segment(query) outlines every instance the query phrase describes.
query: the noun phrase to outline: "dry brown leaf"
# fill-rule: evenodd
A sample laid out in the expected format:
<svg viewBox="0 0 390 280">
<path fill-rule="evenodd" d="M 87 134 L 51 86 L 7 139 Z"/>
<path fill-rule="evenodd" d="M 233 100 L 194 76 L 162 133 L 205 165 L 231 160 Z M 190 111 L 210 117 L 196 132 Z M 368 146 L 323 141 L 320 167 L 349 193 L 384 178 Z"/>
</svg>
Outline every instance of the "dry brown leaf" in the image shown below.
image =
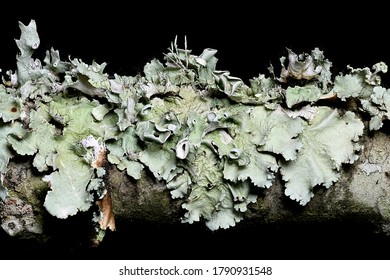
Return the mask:
<svg viewBox="0 0 390 280">
<path fill-rule="evenodd" d="M 101 199 L 97 201 L 97 203 L 102 213 L 102 217 L 99 222 L 101 230 L 105 230 L 108 228 L 113 231 L 115 231 L 115 220 L 113 211 L 112 206 L 112 200 L 111 196 L 109 192 L 107 192 L 105 196 Z"/>
</svg>

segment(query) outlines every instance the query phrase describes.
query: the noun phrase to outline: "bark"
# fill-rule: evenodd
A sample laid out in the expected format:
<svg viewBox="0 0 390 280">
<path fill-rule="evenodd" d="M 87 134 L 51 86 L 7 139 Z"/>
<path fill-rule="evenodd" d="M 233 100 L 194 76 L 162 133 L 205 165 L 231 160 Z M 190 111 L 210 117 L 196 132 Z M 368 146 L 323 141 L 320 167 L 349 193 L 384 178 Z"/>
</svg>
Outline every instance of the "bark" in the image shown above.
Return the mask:
<svg viewBox="0 0 390 280">
<path fill-rule="evenodd" d="M 284 187 L 281 178 L 276 179 L 274 185 L 267 189 L 256 189 L 258 196 L 257 202 L 249 205 L 248 211 L 244 213 L 244 219 L 234 227 L 247 226 L 257 226 L 267 224 L 317 224 L 327 222 L 344 222 L 354 220 L 362 221 L 373 225 L 375 229 L 385 234 L 390 234 L 390 135 L 384 132 L 376 132 L 371 135 L 365 135 L 362 140 L 363 148 L 358 159 L 354 164 L 345 166 L 341 172 L 340 180 L 328 189 L 320 186 L 314 187 L 314 198 L 304 207 L 284 195 Z M 9 165 L 9 170 L 4 179 L 4 185 L 9 189 L 9 197 L 0 203 L 1 228 L 9 235 L 19 239 L 33 238 L 45 242 L 50 236 L 50 227 L 57 223 L 57 219 L 49 215 L 43 205 L 48 186 L 41 179 L 41 175 L 33 169 L 29 158 L 18 157 L 12 160 Z M 184 211 L 181 207 L 184 199 L 172 199 L 164 184 L 154 179 L 148 171 L 144 171 L 142 178 L 136 181 L 128 177 L 125 172 L 120 171 L 114 166 L 108 166 L 107 184 L 111 195 L 113 211 L 115 220 L 123 223 L 139 221 L 167 225 L 179 224 Z M 64 222 L 61 226 L 70 226 Z"/>
</svg>

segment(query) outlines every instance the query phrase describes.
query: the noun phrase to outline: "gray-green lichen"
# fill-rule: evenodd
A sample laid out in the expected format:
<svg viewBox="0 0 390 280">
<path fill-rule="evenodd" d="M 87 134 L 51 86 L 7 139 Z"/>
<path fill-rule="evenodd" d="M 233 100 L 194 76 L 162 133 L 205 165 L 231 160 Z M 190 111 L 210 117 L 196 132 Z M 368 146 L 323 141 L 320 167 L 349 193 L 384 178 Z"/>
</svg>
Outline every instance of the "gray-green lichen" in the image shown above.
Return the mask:
<svg viewBox="0 0 390 280">
<path fill-rule="evenodd" d="M 281 58 L 282 67 L 280 78 L 275 75 L 273 67 L 269 67 L 270 77 L 260 74 L 247 85 L 239 78 L 231 76 L 228 71 L 217 70 L 216 49 L 207 48 L 199 55 L 193 55 L 185 43 L 185 49 L 179 48 L 175 39 L 164 58 L 166 63 L 154 59 L 145 65 L 143 74 L 132 77 L 115 75 L 111 76 L 104 72 L 106 64 L 93 62 L 89 65 L 78 59 L 62 61 L 57 50 L 48 50 L 42 64 L 39 59 L 33 59 L 33 51 L 40 45 L 35 23 L 31 21 L 27 27 L 20 22 L 21 36 L 16 42 L 20 52 L 17 58 L 17 72 L 8 71 L 0 88 L 0 171 L 1 175 L 0 196 L 4 201 L 8 196 L 3 181 L 8 164 L 16 154 L 33 157 L 33 167 L 42 174 L 42 180 L 50 187 L 43 205 L 49 213 L 59 218 L 64 218 L 89 209 L 95 200 L 104 196 L 106 192 L 105 176 L 107 164 L 114 165 L 133 179 L 140 180 L 146 169 L 169 190 L 172 199 L 181 198 L 185 200 L 181 207 L 186 211 L 181 221 L 189 223 L 204 221 L 210 229 L 227 228 L 242 220 L 248 205 L 257 201 L 256 188 L 270 188 L 279 172 L 285 184 L 285 194 L 305 206 L 313 196 L 313 187 L 320 185 L 330 188 L 338 179 L 342 164 L 353 164 L 358 159 L 360 137 L 365 126 L 356 113 L 316 104 L 319 100 L 357 98 L 361 101 L 361 109 L 371 116 L 369 129 L 377 130 L 390 115 L 390 92 L 380 85 L 380 72 L 387 72 L 387 67 L 383 62 L 373 66 L 374 72 L 369 69 L 350 69 L 350 74 L 332 77 L 331 64 L 317 47 L 309 54 L 298 55 L 288 49 L 288 57 Z M 299 86 L 289 83 L 300 79 Z"/>
</svg>

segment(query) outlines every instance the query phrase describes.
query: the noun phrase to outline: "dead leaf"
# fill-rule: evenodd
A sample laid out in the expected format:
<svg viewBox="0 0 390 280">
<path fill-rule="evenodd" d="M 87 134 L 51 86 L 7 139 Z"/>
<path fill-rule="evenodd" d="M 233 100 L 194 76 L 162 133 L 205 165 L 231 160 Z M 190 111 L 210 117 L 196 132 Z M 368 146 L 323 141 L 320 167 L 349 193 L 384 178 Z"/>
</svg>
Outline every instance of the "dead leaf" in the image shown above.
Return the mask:
<svg viewBox="0 0 390 280">
<path fill-rule="evenodd" d="M 105 230 L 108 228 L 113 231 L 115 231 L 115 222 L 114 215 L 112 207 L 112 200 L 111 196 L 109 192 L 107 192 L 105 196 L 101 199 L 97 201 L 97 203 L 102 213 L 102 216 L 99 222 L 101 230 Z"/>
</svg>

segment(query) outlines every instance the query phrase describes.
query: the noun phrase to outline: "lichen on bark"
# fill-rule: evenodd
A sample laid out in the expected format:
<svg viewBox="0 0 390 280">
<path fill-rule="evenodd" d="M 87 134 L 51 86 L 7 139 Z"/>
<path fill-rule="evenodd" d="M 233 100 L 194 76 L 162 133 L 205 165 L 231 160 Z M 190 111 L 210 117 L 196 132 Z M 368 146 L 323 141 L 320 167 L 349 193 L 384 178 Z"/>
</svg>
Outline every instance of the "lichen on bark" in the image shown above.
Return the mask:
<svg viewBox="0 0 390 280">
<path fill-rule="evenodd" d="M 17 72 L 7 71 L 0 88 L 0 188 L 2 224 L 12 236 L 22 231 L 40 233 L 45 212 L 62 219 L 91 209 L 94 204 L 99 206 L 92 219 L 97 225 L 98 235 L 109 227 L 115 229 L 113 217 L 145 219 L 151 221 L 172 220 L 190 223 L 202 221 L 212 230 L 232 227 L 245 218 L 261 216 L 267 221 L 289 217 L 293 220 L 328 218 L 356 212 L 373 213 L 384 221 L 388 219 L 388 179 L 382 176 L 389 170 L 388 160 L 379 149 L 369 149 L 366 145 L 385 145 L 389 136 L 380 132 L 390 113 L 390 91 L 381 85 L 380 75 L 388 70 L 383 61 L 370 68 L 354 69 L 349 67 L 349 74 L 332 75 L 330 62 L 318 48 L 307 54 L 298 55 L 288 49 L 288 57 L 281 57 L 282 69 L 278 78 L 271 66 L 269 78 L 261 74 L 247 85 L 239 78 L 217 69 L 217 50 L 207 48 L 199 55 L 194 55 L 186 46 L 179 49 L 176 38 L 164 57 L 165 63 L 154 59 L 145 65 L 143 73 L 136 76 L 108 75 L 105 71 L 106 63 L 85 63 L 79 59 L 61 61 L 58 50 L 50 49 L 42 62 L 32 57 L 40 43 L 34 20 L 27 26 L 20 23 L 22 34 L 17 43 L 20 53 L 17 58 Z M 286 206 L 286 196 L 304 206 L 297 215 Z M 17 170 L 26 175 L 26 182 L 13 177 Z M 31 166 L 17 161 L 21 156 L 32 160 Z M 364 189 L 362 183 L 369 185 L 376 179 L 375 187 Z M 376 134 L 372 141 L 366 139 L 374 130 Z M 350 100 L 355 100 L 356 107 L 347 107 Z M 13 226 L 9 219 L 15 216 L 18 220 Z M 345 181 L 344 175 L 349 173 L 350 181 Z"/>
</svg>

